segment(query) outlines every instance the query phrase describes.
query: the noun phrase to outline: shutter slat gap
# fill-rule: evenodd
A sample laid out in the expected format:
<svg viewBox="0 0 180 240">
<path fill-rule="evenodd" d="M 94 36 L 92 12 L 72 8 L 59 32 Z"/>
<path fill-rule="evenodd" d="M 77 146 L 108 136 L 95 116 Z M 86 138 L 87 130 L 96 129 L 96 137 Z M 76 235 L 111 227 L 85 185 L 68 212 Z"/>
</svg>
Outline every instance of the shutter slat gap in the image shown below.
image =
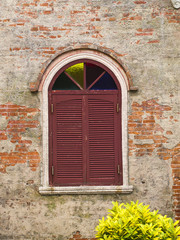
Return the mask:
<svg viewBox="0 0 180 240">
<path fill-rule="evenodd" d="M 120 165 L 118 165 L 117 168 L 118 175 L 120 175 Z"/>
<path fill-rule="evenodd" d="M 119 110 L 119 103 L 117 103 L 117 108 L 116 106 L 117 112 L 118 114 Z"/>
<path fill-rule="evenodd" d="M 54 166 L 51 167 L 52 172 L 52 176 L 54 176 Z"/>
</svg>

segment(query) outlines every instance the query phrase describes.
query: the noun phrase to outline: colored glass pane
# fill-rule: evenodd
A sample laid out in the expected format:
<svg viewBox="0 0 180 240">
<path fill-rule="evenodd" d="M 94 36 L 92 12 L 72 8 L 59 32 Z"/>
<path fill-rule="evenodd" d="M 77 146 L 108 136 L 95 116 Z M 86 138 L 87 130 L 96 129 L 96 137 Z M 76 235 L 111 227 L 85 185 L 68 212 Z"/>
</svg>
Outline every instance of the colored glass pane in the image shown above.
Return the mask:
<svg viewBox="0 0 180 240">
<path fill-rule="evenodd" d="M 105 70 L 100 67 L 90 63 L 86 63 L 86 86 L 87 88 L 101 75 L 104 71 Z"/>
<path fill-rule="evenodd" d="M 66 69 L 65 72 L 69 74 L 83 89 L 84 82 L 83 84 L 84 74 L 84 63 L 79 63 L 77 64 L 76 64 Z"/>
<path fill-rule="evenodd" d="M 73 82 L 71 79 L 69 79 L 67 75 L 63 72 L 56 80 L 53 86 L 52 90 L 80 90 L 76 84 L 74 83 Z"/>
<path fill-rule="evenodd" d="M 113 90 L 117 89 L 117 87 L 113 79 L 110 75 L 110 74 L 106 72 L 90 89 L 93 90 Z"/>
</svg>

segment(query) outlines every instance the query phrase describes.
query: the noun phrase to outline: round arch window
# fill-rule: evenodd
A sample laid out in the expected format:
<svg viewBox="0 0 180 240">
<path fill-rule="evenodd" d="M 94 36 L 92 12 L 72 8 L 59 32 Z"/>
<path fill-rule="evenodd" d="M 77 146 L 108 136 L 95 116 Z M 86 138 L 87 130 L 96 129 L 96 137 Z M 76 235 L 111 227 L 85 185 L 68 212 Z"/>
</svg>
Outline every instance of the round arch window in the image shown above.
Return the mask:
<svg viewBox="0 0 180 240">
<path fill-rule="evenodd" d="M 71 62 L 58 71 L 51 82 L 49 89 L 49 155 L 49 167 L 50 185 L 55 186 L 104 185 L 117 185 L 122 184 L 122 160 L 121 119 L 121 91 L 119 83 L 113 73 L 103 65 L 94 61 L 85 59 L 79 61 Z"/>
</svg>

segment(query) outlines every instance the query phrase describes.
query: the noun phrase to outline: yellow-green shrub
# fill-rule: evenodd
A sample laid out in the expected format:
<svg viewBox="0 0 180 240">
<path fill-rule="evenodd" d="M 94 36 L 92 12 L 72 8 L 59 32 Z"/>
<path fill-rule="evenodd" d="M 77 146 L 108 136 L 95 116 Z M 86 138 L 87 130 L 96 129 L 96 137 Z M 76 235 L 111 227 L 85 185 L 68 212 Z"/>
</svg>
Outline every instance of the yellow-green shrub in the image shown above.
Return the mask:
<svg viewBox="0 0 180 240">
<path fill-rule="evenodd" d="M 179 234 L 180 236 L 180 228 L 178 225 L 178 221 L 174 223 L 172 219 L 167 217 L 168 216 L 163 216 L 156 211 L 150 212 L 149 206 L 132 202 L 129 204 L 120 204 L 119 206 L 117 202 L 113 202 L 113 208 L 109 212 L 107 219 L 102 218 L 99 223 L 99 224 L 96 228 L 97 233 L 96 236 L 99 240 L 126 240 L 124 239 L 133 240 L 175 240 L 180 239 Z"/>
</svg>

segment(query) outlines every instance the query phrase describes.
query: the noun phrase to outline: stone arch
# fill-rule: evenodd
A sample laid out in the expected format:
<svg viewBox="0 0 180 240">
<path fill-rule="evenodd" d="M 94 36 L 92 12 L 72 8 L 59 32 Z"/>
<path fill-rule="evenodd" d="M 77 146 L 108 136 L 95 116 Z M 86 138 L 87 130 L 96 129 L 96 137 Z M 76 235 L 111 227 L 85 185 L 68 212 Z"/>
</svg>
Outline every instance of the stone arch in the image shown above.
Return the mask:
<svg viewBox="0 0 180 240">
<path fill-rule="evenodd" d="M 128 193 L 132 191 L 132 187 L 128 183 L 128 173 L 127 134 L 127 101 L 128 96 L 127 92 L 131 89 L 132 86 L 126 73 L 120 64 L 113 58 L 105 53 L 103 53 L 98 50 L 79 49 L 77 50 L 72 50 L 64 53 L 55 58 L 48 66 L 43 73 L 41 80 L 37 83 L 38 91 L 42 92 L 43 126 L 43 152 L 42 183 L 42 187 L 40 187 L 40 193 L 43 194 L 60 194 L 68 191 L 68 193 L 78 193 L 79 189 L 81 190 L 80 193 L 92 192 L 95 193 L 104 193 L 119 192 Z M 120 84 L 122 93 L 122 111 L 121 115 L 122 121 L 122 153 L 123 175 L 123 186 L 97 187 L 90 187 L 84 186 L 83 191 L 81 187 L 76 187 L 76 189 L 72 188 L 72 189 L 65 187 L 56 187 L 52 188 L 49 184 L 49 168 L 48 170 L 49 162 L 49 141 L 48 136 L 49 132 L 48 125 L 48 89 L 51 82 L 56 73 L 65 65 L 74 61 L 84 59 L 84 58 L 96 61 L 102 64 L 112 71 L 116 77 Z"/>
<path fill-rule="evenodd" d="M 136 91 L 139 89 L 135 86 L 134 85 L 133 80 L 130 71 L 127 66 L 123 63 L 121 59 L 122 55 L 117 53 L 111 49 L 110 49 L 103 47 L 98 46 L 94 44 L 88 43 L 84 43 L 86 44 L 75 44 L 72 46 L 62 47 L 57 54 L 50 58 L 44 63 L 42 68 L 36 81 L 30 83 L 29 87 L 31 92 L 41 91 L 44 80 L 49 72 L 53 67 L 55 65 L 60 61 L 70 55 L 74 55 L 78 52 L 87 51 L 87 53 L 93 53 L 97 55 L 101 55 L 105 57 L 105 56 L 112 59 L 113 62 L 117 64 L 123 74 L 125 75 L 127 83 L 128 90 L 132 91 Z"/>
</svg>

